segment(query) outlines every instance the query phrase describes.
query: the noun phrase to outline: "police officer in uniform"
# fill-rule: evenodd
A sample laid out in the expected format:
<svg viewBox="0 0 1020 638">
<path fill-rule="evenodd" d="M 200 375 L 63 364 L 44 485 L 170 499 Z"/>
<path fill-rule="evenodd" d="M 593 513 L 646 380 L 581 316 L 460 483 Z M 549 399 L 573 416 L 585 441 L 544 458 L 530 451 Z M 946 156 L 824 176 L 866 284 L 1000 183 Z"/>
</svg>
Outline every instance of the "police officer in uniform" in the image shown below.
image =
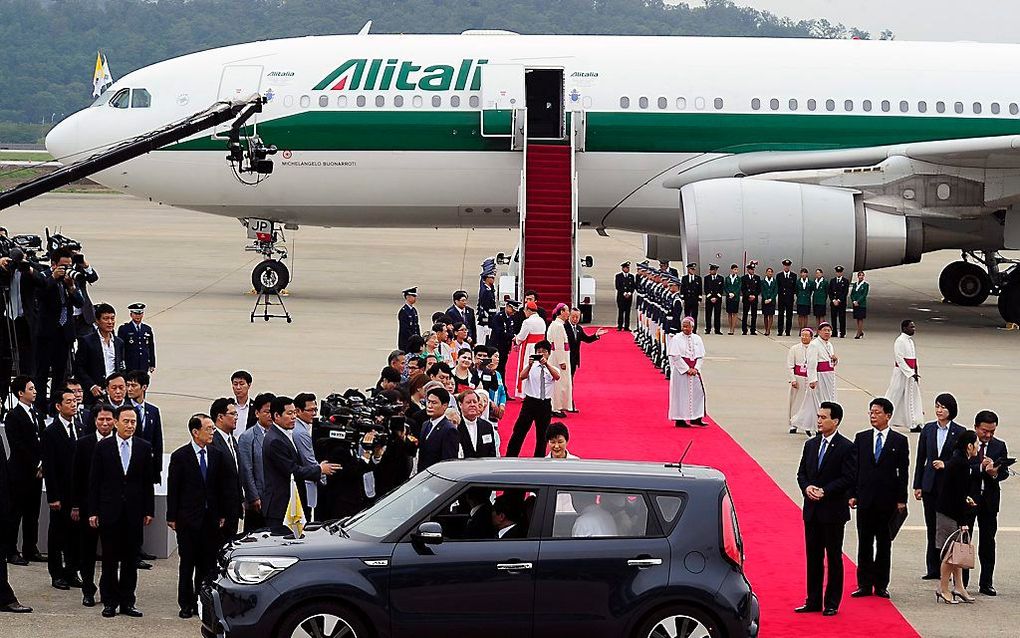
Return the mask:
<svg viewBox="0 0 1020 638">
<path fill-rule="evenodd" d="M 402 291 L 405 301 L 405 303 L 398 312 L 398 320 L 399 324 L 398 335 L 398 349 L 407 353 L 408 347 L 408 342 L 412 336 L 421 335 L 418 313 L 414 305 L 418 297 L 417 287 L 412 287 Z"/>
<path fill-rule="evenodd" d="M 130 320 L 118 328 L 117 336 L 124 342 L 124 361 L 126 370 L 140 370 L 151 374 L 156 368 L 155 344 L 153 332 L 150 326 L 142 322 L 146 305 L 142 303 L 133 303 L 128 306 Z"/>
<path fill-rule="evenodd" d="M 626 261 L 621 264 L 622 272 L 616 274 L 615 280 L 616 300 L 618 310 L 617 331 L 621 330 L 630 331 L 630 312 L 633 299 L 633 294 L 635 290 L 635 279 L 634 275 L 630 273 L 630 262 Z"/>
<path fill-rule="evenodd" d="M 718 274 L 719 265 L 710 263 L 709 268 L 710 273 L 704 277 L 703 291 L 705 298 L 706 319 L 705 334 L 712 334 L 714 324 L 714 334 L 721 334 L 720 324 L 724 285 L 724 278 Z"/>
<path fill-rule="evenodd" d="M 517 332 L 515 315 L 520 306 L 519 302 L 512 300 L 507 300 L 503 310 L 494 314 L 489 317 L 489 324 L 490 332 L 487 345 L 496 348 L 500 356 L 499 363 L 497 369 L 501 376 L 506 377 L 506 367 L 513 344 L 514 338 Z"/>
<path fill-rule="evenodd" d="M 703 289 L 701 277 L 697 275 L 697 264 L 693 262 L 687 264 L 687 273 L 680 282 L 680 296 L 683 302 L 683 306 L 686 311 L 686 315 L 694 319 L 694 332 L 696 332 L 700 304 L 702 299 Z M 679 332 L 679 321 L 684 317 L 679 317 L 677 326 Z"/>
<path fill-rule="evenodd" d="M 789 259 L 782 260 L 783 270 L 775 276 L 778 285 L 777 322 L 777 336 L 790 336 L 791 327 L 796 295 L 797 275 L 790 268 L 793 262 Z"/>
<path fill-rule="evenodd" d="M 844 268 L 841 264 L 835 267 L 836 276 L 830 280 L 828 291 L 830 302 L 830 314 L 834 337 L 838 334 L 838 338 L 845 338 L 846 328 L 847 301 L 850 289 L 849 279 L 844 276 Z"/>
<path fill-rule="evenodd" d="M 746 273 L 741 279 L 741 285 L 740 289 L 743 309 L 741 326 L 743 335 L 748 334 L 748 316 L 750 312 L 750 334 L 757 335 L 756 327 L 759 304 L 762 288 L 762 278 L 755 273 L 756 262 L 749 262 L 746 267 Z"/>
<path fill-rule="evenodd" d="M 488 336 L 491 331 L 489 324 L 491 317 L 497 313 L 498 309 L 498 305 L 496 299 L 496 292 L 494 287 L 495 275 L 493 271 L 487 270 L 482 274 L 478 297 L 477 309 L 478 339 L 476 345 L 487 345 L 487 340 Z"/>
</svg>

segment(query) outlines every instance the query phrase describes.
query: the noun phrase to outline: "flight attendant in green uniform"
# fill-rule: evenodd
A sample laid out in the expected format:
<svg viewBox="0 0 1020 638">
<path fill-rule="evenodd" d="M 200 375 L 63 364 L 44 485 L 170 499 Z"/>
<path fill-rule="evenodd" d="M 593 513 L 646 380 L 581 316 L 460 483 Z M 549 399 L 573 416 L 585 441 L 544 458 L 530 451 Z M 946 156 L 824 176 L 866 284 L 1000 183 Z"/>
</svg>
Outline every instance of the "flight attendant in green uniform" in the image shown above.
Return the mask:
<svg viewBox="0 0 1020 638">
<path fill-rule="evenodd" d="M 815 288 L 815 283 L 808 276 L 808 270 L 802 267 L 799 272 L 799 278 L 796 284 L 795 292 L 796 296 L 796 306 L 798 318 L 798 325 L 801 330 L 808 327 L 808 318 L 811 314 L 812 306 L 812 298 Z"/>
<path fill-rule="evenodd" d="M 815 287 L 812 297 L 813 313 L 818 324 L 825 322 L 827 315 L 828 291 L 828 282 L 825 278 L 823 269 L 818 268 L 815 272 L 816 276 L 814 282 Z"/>
<path fill-rule="evenodd" d="M 729 328 L 729 335 L 733 335 L 735 330 L 741 297 L 741 278 L 739 274 L 739 266 L 736 264 L 731 264 L 731 274 L 724 281 L 724 288 L 723 292 L 727 311 Z"/>
<path fill-rule="evenodd" d="M 857 281 L 851 287 L 850 295 L 853 318 L 856 320 L 857 332 L 855 339 L 860 339 L 864 336 L 863 325 L 867 315 L 867 300 L 870 287 L 865 280 L 865 272 L 860 270 L 857 274 Z"/>
<path fill-rule="evenodd" d="M 765 335 L 769 336 L 772 327 L 777 306 L 776 302 L 778 294 L 778 282 L 775 277 L 774 269 L 770 267 L 765 270 L 765 276 L 762 281 L 762 285 L 760 298 L 761 304 L 760 306 L 763 318 L 765 330 Z"/>
</svg>

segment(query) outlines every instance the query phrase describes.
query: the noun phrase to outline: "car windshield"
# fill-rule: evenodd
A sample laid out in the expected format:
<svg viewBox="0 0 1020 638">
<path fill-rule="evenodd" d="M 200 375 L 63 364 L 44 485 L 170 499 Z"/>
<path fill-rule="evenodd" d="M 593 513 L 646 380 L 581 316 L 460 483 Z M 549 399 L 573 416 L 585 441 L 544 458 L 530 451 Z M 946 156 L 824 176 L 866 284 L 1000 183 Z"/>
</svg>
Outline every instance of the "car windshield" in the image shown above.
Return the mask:
<svg viewBox="0 0 1020 638">
<path fill-rule="evenodd" d="M 381 540 L 393 532 L 403 524 L 431 505 L 436 499 L 450 490 L 455 483 L 439 477 L 429 472 L 421 472 L 409 481 L 368 509 L 357 515 L 343 525 L 343 531 L 355 537 L 361 536 L 376 540 Z"/>
</svg>

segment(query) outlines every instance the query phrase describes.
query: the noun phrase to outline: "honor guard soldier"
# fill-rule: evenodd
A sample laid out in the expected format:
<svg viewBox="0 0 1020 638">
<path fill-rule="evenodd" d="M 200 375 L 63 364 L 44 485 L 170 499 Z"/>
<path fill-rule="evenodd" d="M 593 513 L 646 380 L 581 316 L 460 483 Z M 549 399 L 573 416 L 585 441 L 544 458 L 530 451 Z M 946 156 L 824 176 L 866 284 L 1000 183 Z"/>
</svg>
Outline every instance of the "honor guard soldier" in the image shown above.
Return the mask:
<svg viewBox="0 0 1020 638">
<path fill-rule="evenodd" d="M 489 317 L 489 324 L 490 332 L 487 344 L 496 348 L 499 353 L 500 358 L 497 370 L 505 380 L 506 374 L 506 366 L 510 356 L 514 338 L 519 328 L 516 323 L 516 315 L 520 308 L 520 303 L 514 300 L 507 300 L 503 310 L 494 314 Z"/>
<path fill-rule="evenodd" d="M 397 349 L 407 352 L 409 339 L 413 336 L 421 334 L 417 309 L 414 306 L 417 300 L 418 292 L 416 286 L 402 291 L 404 297 L 405 303 L 398 312 L 398 320 L 399 324 Z"/>
<path fill-rule="evenodd" d="M 694 332 L 696 333 L 697 324 L 700 304 L 702 300 L 703 290 L 702 279 L 697 274 L 697 264 L 693 262 L 687 264 L 687 273 L 680 282 L 680 294 L 686 314 L 694 320 Z M 679 318 L 677 326 L 679 332 Z"/>
<path fill-rule="evenodd" d="M 124 362 L 126 370 L 141 370 L 151 374 L 156 368 L 155 348 L 153 331 L 150 326 L 142 322 L 146 305 L 142 303 L 133 303 L 128 306 L 131 321 L 120 326 L 117 335 L 124 343 Z"/>
<path fill-rule="evenodd" d="M 756 335 L 757 318 L 762 286 L 761 277 L 755 274 L 756 263 L 752 261 L 746 265 L 746 273 L 741 279 L 741 294 L 743 310 L 741 325 L 743 335 L 748 334 L 748 316 L 750 312 L 750 334 Z"/>
<path fill-rule="evenodd" d="M 617 273 L 615 277 L 616 302 L 618 308 L 617 331 L 625 330 L 630 332 L 630 312 L 636 285 L 635 276 L 630 273 L 630 262 L 626 261 L 621 264 L 621 272 Z"/>
<path fill-rule="evenodd" d="M 829 281 L 828 294 L 830 301 L 830 317 L 834 332 L 840 338 L 845 338 L 846 329 L 847 300 L 850 290 L 850 280 L 844 276 L 844 269 L 843 265 L 836 265 L 835 270 L 836 276 Z"/>
<path fill-rule="evenodd" d="M 709 264 L 709 274 L 704 277 L 703 292 L 705 299 L 706 320 L 705 329 L 705 334 L 721 334 L 720 324 L 721 312 L 724 293 L 724 278 L 718 274 L 719 265 L 715 264 Z"/>
<path fill-rule="evenodd" d="M 786 259 L 782 260 L 783 270 L 775 276 L 778 284 L 777 305 L 777 336 L 790 336 L 791 325 L 794 312 L 797 284 L 797 275 L 791 271 L 792 260 Z"/>
<path fill-rule="evenodd" d="M 495 272 L 486 268 L 481 275 L 477 306 L 478 341 L 476 345 L 487 345 L 487 339 L 491 332 L 490 323 L 491 319 L 498 311 L 498 307 L 494 285 L 495 279 Z"/>
</svg>

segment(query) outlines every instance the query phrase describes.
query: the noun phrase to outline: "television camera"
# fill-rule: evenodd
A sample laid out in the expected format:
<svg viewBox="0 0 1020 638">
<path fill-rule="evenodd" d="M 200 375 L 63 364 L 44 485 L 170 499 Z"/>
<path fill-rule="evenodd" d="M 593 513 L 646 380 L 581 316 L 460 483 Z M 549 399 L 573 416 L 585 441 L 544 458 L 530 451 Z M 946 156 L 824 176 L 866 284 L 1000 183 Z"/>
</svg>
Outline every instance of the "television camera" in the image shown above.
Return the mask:
<svg viewBox="0 0 1020 638">
<path fill-rule="evenodd" d="M 312 425 L 313 448 L 318 459 L 331 459 L 341 458 L 331 452 L 341 447 L 356 455 L 358 447 L 369 433 L 374 433 L 372 448 L 384 447 L 395 437 L 406 431 L 406 422 L 401 413 L 402 404 L 389 402 L 384 396 L 367 396 L 358 389 L 349 389 L 342 393 L 332 393 L 321 401 L 320 416 Z"/>
</svg>

